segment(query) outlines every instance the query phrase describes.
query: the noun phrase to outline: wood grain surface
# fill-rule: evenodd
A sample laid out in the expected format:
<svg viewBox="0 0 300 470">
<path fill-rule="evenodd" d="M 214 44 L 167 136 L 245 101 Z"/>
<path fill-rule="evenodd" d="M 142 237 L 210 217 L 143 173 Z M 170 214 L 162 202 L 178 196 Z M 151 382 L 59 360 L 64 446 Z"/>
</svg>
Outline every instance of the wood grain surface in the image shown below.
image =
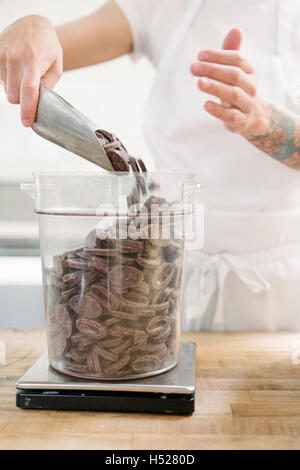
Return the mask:
<svg viewBox="0 0 300 470">
<path fill-rule="evenodd" d="M 0 449 L 187 449 L 300 449 L 300 365 L 293 364 L 291 358 L 294 342 L 300 340 L 300 333 L 219 333 L 187 332 L 183 334 L 183 339 L 197 342 L 197 379 L 196 410 L 192 416 L 165 416 L 161 415 L 94 412 L 24 411 L 15 406 L 15 382 L 46 348 L 45 332 L 41 330 L 0 330 L 0 338 L 7 344 L 7 364 L 0 367 Z"/>
</svg>

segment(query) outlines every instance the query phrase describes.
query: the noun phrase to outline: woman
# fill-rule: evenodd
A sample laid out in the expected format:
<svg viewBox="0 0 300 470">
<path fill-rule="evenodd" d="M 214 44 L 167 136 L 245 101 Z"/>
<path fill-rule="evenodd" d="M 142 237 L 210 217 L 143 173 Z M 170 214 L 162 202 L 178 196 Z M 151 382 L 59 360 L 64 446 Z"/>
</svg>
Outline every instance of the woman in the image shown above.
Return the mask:
<svg viewBox="0 0 300 470">
<path fill-rule="evenodd" d="M 111 0 L 91 15 L 55 29 L 46 18 L 35 16 L 21 18 L 0 34 L 0 79 L 4 84 L 9 101 L 21 105 L 21 116 L 24 126 L 31 126 L 35 116 L 40 80 L 52 88 L 61 76 L 64 61 L 64 71 L 109 60 L 130 52 L 134 60 L 145 54 L 157 68 L 157 76 L 149 101 L 145 122 L 145 134 L 159 169 L 197 172 L 200 180 L 207 188 L 204 194 L 206 211 L 205 244 L 203 252 L 192 253 L 188 262 L 184 328 L 205 328 L 237 330 L 262 329 L 300 329 L 300 211 L 299 174 L 296 170 L 300 164 L 300 126 L 296 61 L 300 46 L 297 30 L 300 8 L 294 0 L 243 0 L 205 0 Z M 230 29 L 233 24 L 242 28 L 245 34 L 243 55 L 239 52 L 242 40 L 241 29 Z M 198 77 L 196 88 L 193 75 Z"/>
</svg>

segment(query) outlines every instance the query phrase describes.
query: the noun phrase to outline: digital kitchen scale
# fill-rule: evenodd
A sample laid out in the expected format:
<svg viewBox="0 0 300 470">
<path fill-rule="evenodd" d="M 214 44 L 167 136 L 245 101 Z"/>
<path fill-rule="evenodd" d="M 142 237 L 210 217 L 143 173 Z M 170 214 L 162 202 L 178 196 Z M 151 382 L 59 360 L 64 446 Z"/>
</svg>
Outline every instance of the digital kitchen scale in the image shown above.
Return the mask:
<svg viewBox="0 0 300 470">
<path fill-rule="evenodd" d="M 104 381 L 91 381 L 74 378 L 58 372 L 49 366 L 47 353 L 43 354 L 18 381 L 16 385 L 17 390 L 16 401 L 17 406 L 24 409 L 59 410 L 112 411 L 155 413 L 182 414 L 191 414 L 194 410 L 196 350 L 196 344 L 192 342 L 181 342 L 179 362 L 172 370 L 149 378 L 110 382 Z"/>
</svg>

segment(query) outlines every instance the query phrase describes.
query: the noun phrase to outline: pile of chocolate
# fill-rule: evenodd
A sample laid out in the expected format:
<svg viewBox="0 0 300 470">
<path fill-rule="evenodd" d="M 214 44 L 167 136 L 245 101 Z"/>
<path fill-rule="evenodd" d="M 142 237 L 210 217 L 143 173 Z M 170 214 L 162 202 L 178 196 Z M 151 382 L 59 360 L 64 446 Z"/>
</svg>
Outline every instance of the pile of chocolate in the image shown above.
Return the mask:
<svg viewBox="0 0 300 470">
<path fill-rule="evenodd" d="M 106 151 L 115 171 L 134 171 L 136 184 L 128 198 L 128 208 L 146 198 L 143 208 L 144 223 L 137 236 L 131 237 L 129 226 L 140 213 L 134 211 L 123 219 L 117 217 L 113 224 L 103 229 L 95 229 L 88 234 L 84 246 L 53 257 L 53 267 L 47 272 L 46 293 L 46 313 L 50 364 L 58 369 L 80 377 L 111 378 L 133 377 L 166 369 L 176 363 L 180 315 L 178 311 L 182 268 L 182 239 L 178 240 L 174 233 L 174 220 L 169 221 L 168 237 L 163 236 L 165 225 L 159 212 L 153 217 L 152 208 L 168 205 L 165 199 L 149 195 L 149 182 L 144 163 L 129 156 L 124 146 L 113 134 L 100 130 L 95 132 Z"/>
<path fill-rule="evenodd" d="M 53 266 L 48 274 L 47 289 L 47 321 L 50 358 L 52 364 L 62 361 L 63 370 L 82 376 L 92 376 L 105 378 L 118 378 L 154 372 L 172 366 L 176 358 L 179 298 L 181 277 L 182 247 L 178 240 L 164 239 L 161 235 L 161 231 L 154 231 L 158 236 L 152 237 L 153 227 L 149 225 L 141 231 L 139 239 L 124 238 L 124 220 L 121 227 L 118 220 L 113 226 L 107 228 L 105 233 L 95 229 L 87 237 L 86 245 L 53 258 Z M 156 198 L 152 195 L 145 205 L 155 202 Z"/>
</svg>

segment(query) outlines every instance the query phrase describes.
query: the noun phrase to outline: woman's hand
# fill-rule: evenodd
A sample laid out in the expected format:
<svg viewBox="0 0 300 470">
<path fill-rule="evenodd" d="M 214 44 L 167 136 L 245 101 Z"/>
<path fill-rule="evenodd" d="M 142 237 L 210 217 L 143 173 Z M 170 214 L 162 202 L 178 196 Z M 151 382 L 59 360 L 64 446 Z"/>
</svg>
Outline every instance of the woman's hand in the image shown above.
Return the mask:
<svg viewBox="0 0 300 470">
<path fill-rule="evenodd" d="M 9 102 L 15 104 L 21 104 L 21 119 L 24 126 L 28 127 L 33 124 L 35 117 L 39 94 L 40 80 L 49 88 L 53 88 L 61 76 L 63 67 L 62 49 L 53 26 L 48 19 L 37 15 L 33 15 L 19 19 L 3 31 L 0 35 L 0 79 L 6 91 Z"/>
<path fill-rule="evenodd" d="M 193 64 L 191 68 L 193 74 L 202 78 L 198 80 L 199 87 L 202 91 L 217 97 L 221 100 L 221 104 L 208 100 L 205 104 L 205 109 L 213 116 L 222 120 L 228 130 L 240 134 L 259 150 L 288 166 L 295 169 L 300 170 L 300 120 L 298 116 L 285 109 L 280 109 L 257 95 L 255 71 L 250 62 L 238 52 L 240 48 L 242 37 L 241 32 L 237 29 L 232 29 L 223 43 L 223 50 L 213 50 L 201 51 L 198 57 L 199 61 Z"/>
<path fill-rule="evenodd" d="M 200 77 L 198 81 L 198 85 L 201 91 L 221 99 L 221 103 L 217 103 L 213 101 L 209 100 L 205 103 L 205 108 L 208 113 L 224 122 L 225 127 L 232 132 L 238 133 L 246 137 L 257 133 L 264 127 L 264 114 L 265 102 L 257 95 L 255 71 L 251 63 L 244 57 L 239 52 L 242 39 L 241 33 L 238 29 L 234 29 L 229 32 L 224 42 L 223 50 L 207 50 L 199 52 L 198 61 L 192 64 L 191 71 L 195 76 Z"/>
</svg>

